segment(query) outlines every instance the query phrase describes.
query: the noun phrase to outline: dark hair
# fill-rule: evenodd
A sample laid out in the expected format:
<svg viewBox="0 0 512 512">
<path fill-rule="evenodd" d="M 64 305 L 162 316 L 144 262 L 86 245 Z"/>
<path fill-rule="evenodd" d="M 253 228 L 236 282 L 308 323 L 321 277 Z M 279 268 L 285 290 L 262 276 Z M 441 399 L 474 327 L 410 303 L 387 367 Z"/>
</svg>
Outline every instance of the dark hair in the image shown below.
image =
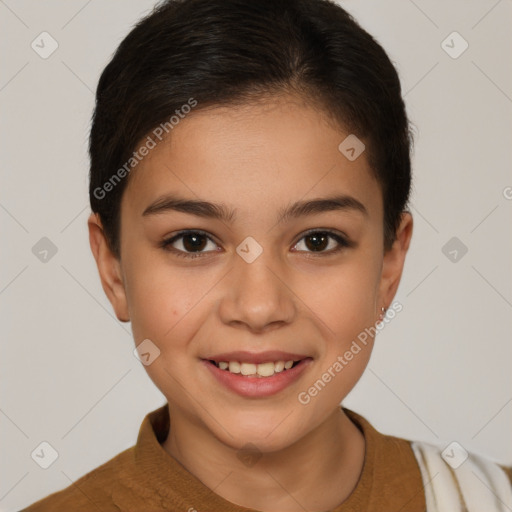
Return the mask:
<svg viewBox="0 0 512 512">
<path fill-rule="evenodd" d="M 158 126 L 172 127 L 171 117 L 193 101 L 198 105 L 196 109 L 247 103 L 278 93 L 298 93 L 351 133 L 365 140 L 367 157 L 374 175 L 382 189 L 384 208 L 384 231 L 385 249 L 389 249 L 394 241 L 402 212 L 406 209 L 411 185 L 410 153 L 411 137 L 397 72 L 382 47 L 339 6 L 329 0 L 168 0 L 156 6 L 152 13 L 140 21 L 122 42 L 99 79 L 90 137 L 90 200 L 92 211 L 99 214 L 109 246 L 116 256 L 120 258 L 120 203 L 131 170 L 137 163 L 134 153 L 140 143 Z"/>
</svg>

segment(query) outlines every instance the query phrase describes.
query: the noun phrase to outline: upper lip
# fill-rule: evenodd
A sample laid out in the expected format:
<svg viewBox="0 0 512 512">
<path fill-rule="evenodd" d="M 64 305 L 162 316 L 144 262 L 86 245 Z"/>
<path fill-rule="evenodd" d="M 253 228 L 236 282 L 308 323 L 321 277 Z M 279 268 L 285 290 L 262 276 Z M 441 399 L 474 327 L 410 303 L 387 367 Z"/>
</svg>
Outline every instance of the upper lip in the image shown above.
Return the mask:
<svg viewBox="0 0 512 512">
<path fill-rule="evenodd" d="M 234 361 L 258 364 L 267 362 L 284 361 L 292 360 L 297 361 L 311 357 L 307 355 L 280 351 L 268 351 L 256 353 L 257 352 L 239 351 L 232 352 L 228 352 L 205 357 L 206 360 L 212 360 L 216 362 L 225 362 Z"/>
</svg>

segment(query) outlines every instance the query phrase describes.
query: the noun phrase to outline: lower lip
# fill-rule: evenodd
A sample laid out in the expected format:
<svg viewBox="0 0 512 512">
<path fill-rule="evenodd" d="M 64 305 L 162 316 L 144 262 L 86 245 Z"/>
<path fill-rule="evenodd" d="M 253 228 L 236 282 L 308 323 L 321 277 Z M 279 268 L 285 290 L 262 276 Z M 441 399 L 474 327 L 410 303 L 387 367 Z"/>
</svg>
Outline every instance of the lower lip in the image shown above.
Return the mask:
<svg viewBox="0 0 512 512">
<path fill-rule="evenodd" d="M 244 376 L 240 374 L 235 374 L 228 371 L 219 369 L 216 365 L 207 360 L 203 360 L 203 362 L 216 379 L 232 391 L 242 396 L 256 398 L 271 396 L 280 392 L 297 380 L 313 360 L 310 358 L 306 358 L 290 369 L 277 373 L 269 377 Z"/>
</svg>

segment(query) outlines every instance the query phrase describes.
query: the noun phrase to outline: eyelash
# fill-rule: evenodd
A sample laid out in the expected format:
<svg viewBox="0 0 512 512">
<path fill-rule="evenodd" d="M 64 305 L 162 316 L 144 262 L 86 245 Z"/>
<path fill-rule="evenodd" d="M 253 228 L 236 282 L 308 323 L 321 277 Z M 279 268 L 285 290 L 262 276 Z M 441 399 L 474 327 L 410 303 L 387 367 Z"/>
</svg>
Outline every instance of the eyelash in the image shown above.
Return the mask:
<svg viewBox="0 0 512 512">
<path fill-rule="evenodd" d="M 352 242 L 335 232 L 328 230 L 324 230 L 316 228 L 303 233 L 301 237 L 294 245 L 295 247 L 302 239 L 315 234 L 322 234 L 326 235 L 337 242 L 339 244 L 337 248 L 326 251 L 320 251 L 315 253 L 315 251 L 297 251 L 306 253 L 310 257 L 314 258 L 335 254 L 344 249 L 355 246 Z M 199 230 L 184 230 L 169 238 L 164 240 L 160 243 L 160 247 L 165 250 L 173 253 L 177 256 L 189 259 L 193 259 L 207 255 L 212 251 L 198 252 L 187 252 L 171 247 L 172 243 L 187 235 L 195 234 L 203 236 L 214 243 L 216 243 L 206 232 Z"/>
</svg>

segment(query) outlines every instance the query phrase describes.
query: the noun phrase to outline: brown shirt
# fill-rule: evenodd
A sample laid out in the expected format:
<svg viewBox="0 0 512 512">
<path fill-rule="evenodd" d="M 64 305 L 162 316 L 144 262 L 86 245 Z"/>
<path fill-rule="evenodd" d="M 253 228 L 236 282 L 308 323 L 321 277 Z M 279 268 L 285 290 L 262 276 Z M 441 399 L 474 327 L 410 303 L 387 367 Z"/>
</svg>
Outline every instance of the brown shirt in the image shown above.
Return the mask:
<svg viewBox="0 0 512 512">
<path fill-rule="evenodd" d="M 65 489 L 55 493 L 31 505 L 21 512 L 116 512 L 123 511 L 138 512 L 176 511 L 183 512 L 246 512 L 253 510 L 233 504 L 213 492 L 163 449 L 160 443 L 166 439 L 170 426 L 168 404 L 146 415 L 142 423 L 136 445 L 124 451 L 84 476 Z M 343 408 L 347 415 L 364 434 L 366 448 L 363 469 L 357 485 L 349 497 L 331 512 L 424 512 L 426 508 L 421 474 L 409 441 L 381 434 L 362 417 L 352 411 Z"/>
</svg>

